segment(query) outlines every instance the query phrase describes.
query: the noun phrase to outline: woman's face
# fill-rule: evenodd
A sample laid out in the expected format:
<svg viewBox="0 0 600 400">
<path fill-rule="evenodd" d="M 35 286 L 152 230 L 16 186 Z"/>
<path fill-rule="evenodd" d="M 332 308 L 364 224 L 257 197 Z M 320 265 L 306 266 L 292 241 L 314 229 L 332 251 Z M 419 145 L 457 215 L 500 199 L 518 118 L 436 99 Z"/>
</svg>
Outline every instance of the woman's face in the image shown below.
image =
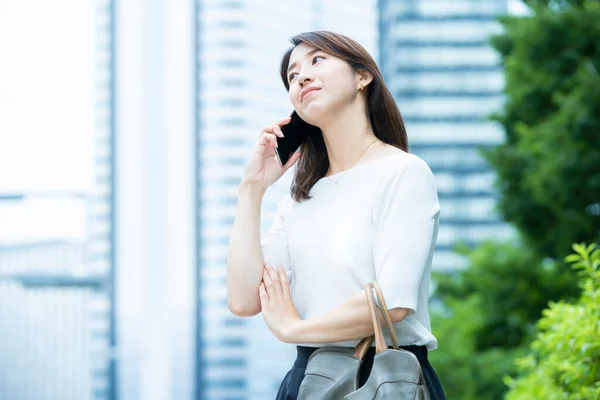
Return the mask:
<svg viewBox="0 0 600 400">
<path fill-rule="evenodd" d="M 295 47 L 290 56 L 287 78 L 289 83 L 289 98 L 294 108 L 303 119 L 312 124 L 318 126 L 323 116 L 329 111 L 338 109 L 355 100 L 358 94 L 359 76 L 345 61 L 306 44 L 302 43 Z"/>
</svg>

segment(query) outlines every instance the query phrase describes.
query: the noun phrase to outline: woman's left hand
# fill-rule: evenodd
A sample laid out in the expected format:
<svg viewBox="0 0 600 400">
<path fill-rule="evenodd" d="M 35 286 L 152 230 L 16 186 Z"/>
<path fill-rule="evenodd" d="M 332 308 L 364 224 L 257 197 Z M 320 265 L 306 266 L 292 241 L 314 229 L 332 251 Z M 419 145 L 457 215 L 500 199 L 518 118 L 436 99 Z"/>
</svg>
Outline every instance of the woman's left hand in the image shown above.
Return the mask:
<svg viewBox="0 0 600 400">
<path fill-rule="evenodd" d="M 290 284 L 286 274 L 284 268 L 280 266 L 276 267 L 265 262 L 264 267 L 263 280 L 259 287 L 259 292 L 263 317 L 267 325 L 277 338 L 283 342 L 289 342 L 293 341 L 291 333 L 295 324 L 301 320 L 291 298 L 290 289 Z"/>
</svg>

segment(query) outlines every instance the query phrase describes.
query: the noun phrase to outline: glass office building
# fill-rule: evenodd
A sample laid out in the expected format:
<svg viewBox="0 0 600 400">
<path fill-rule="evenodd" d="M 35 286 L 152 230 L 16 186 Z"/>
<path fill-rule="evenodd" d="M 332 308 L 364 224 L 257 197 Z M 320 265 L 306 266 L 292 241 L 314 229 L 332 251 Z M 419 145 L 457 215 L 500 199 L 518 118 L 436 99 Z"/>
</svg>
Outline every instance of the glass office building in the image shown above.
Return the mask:
<svg viewBox="0 0 600 400">
<path fill-rule="evenodd" d="M 500 26 L 496 18 L 507 13 L 507 0 L 407 0 L 403 1 L 379 0 L 379 64 L 385 79 L 402 112 L 409 138 L 410 151 L 423 158 L 430 166 L 435 176 L 441 206 L 440 227 L 433 265 L 437 270 L 452 270 L 464 266 L 464 260 L 453 252 L 453 245 L 458 241 L 471 245 L 488 238 L 509 238 L 513 233 L 512 229 L 501 221 L 495 209 L 496 197 L 493 187 L 494 175 L 477 149 L 497 145 L 505 139 L 501 126 L 486 120 L 486 116 L 502 106 L 504 78 L 499 56 L 488 43 L 488 35 L 499 32 Z"/>
<path fill-rule="evenodd" d="M 95 97 L 96 103 L 94 119 L 94 172 L 92 190 L 88 198 L 88 231 L 85 262 L 86 272 L 90 280 L 97 282 L 95 290 L 91 291 L 89 304 L 90 316 L 94 322 L 92 335 L 95 339 L 95 344 L 90 355 L 90 359 L 94 368 L 92 375 L 92 399 L 97 400 L 117 400 L 117 354 L 115 284 L 116 263 L 115 258 L 115 232 L 116 222 L 115 201 L 116 173 L 115 154 L 116 140 L 115 133 L 115 66 L 115 2 L 111 0 L 95 0 L 95 11 L 96 31 L 95 38 Z"/>
<path fill-rule="evenodd" d="M 0 325 L 2 329 L 2 339 L 0 343 L 0 400 L 60 399 L 91 399 L 92 387 L 92 370 L 90 355 L 94 340 L 90 333 L 91 323 L 88 309 L 89 293 L 86 289 L 63 288 L 57 284 L 64 272 L 79 268 L 83 264 L 84 250 L 82 243 L 59 241 L 43 241 L 0 246 Z"/>
<path fill-rule="evenodd" d="M 86 76 L 93 76 L 89 91 L 66 88 L 64 99 L 55 93 L 41 93 L 27 109 L 30 119 L 40 119 L 47 126 L 46 135 L 58 142 L 62 136 L 56 129 L 56 120 L 67 116 L 82 125 L 70 125 L 63 120 L 59 129 L 74 129 L 78 135 L 95 135 L 94 148 L 97 152 L 93 169 L 96 174 L 91 192 L 56 188 L 36 177 L 30 185 L 0 187 L 1 227 L 9 242 L 0 244 L 0 400 L 33 400 L 46 399 L 77 400 L 114 400 L 114 321 L 112 289 L 113 255 L 113 128 L 113 86 L 112 71 L 113 37 L 113 5 L 111 0 L 99 0 L 72 10 L 74 18 L 68 22 L 69 36 L 49 52 L 60 54 L 77 52 L 79 60 L 65 69 L 78 70 L 74 80 L 84 85 L 88 84 Z M 55 66 L 28 66 L 29 70 L 17 79 L 30 72 L 33 82 Z M 2 126 L 9 135 L 29 134 L 27 125 L 17 121 L 13 132 Z M 69 106 L 74 101 L 79 101 L 85 117 L 71 116 Z M 32 171 L 2 171 L 25 177 L 43 166 L 39 164 L 28 166 Z M 55 29 L 48 33 L 49 38 L 60 37 L 61 29 Z M 84 39 L 71 42 L 69 35 L 82 35 Z M 22 231 L 22 235 L 10 235 L 10 229 Z M 95 112 L 95 123 L 86 119 L 88 109 L 90 118 Z M 76 32 L 83 24 L 86 28 L 91 25 L 88 31 Z M 42 4 L 37 4 L 37 12 L 45 12 Z M 74 92 L 77 96 L 90 93 L 88 97 L 71 98 Z M 43 102 L 52 97 L 58 105 Z M 81 47 L 76 49 L 67 47 L 74 42 Z M 50 24 L 55 23 L 50 15 L 46 17 Z M 34 46 L 34 51 L 42 53 L 43 49 Z M 21 17 L 16 6 L 14 17 Z M 18 141 L 7 140 L 9 147 Z M 85 149 L 75 148 L 74 152 L 81 153 Z M 54 165 L 47 165 L 48 169 L 54 170 Z M 49 91 L 57 88 L 49 84 Z M 52 149 L 43 149 L 51 155 Z M 64 77 L 56 76 L 58 82 Z"/>
</svg>

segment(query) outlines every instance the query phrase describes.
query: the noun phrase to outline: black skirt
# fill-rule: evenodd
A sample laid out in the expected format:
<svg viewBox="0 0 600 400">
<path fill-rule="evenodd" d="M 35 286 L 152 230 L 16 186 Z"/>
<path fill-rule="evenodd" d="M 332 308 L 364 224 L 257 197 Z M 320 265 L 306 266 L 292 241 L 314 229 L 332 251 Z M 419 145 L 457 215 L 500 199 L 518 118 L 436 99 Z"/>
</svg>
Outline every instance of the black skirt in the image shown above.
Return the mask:
<svg viewBox="0 0 600 400">
<path fill-rule="evenodd" d="M 283 380 L 277 394 L 276 400 L 296 400 L 301 382 L 302 382 L 309 357 L 318 348 L 314 347 L 297 346 L 297 357 L 291 369 L 286 375 Z M 402 349 L 407 350 L 415 354 L 421 366 L 427 388 L 428 388 L 431 400 L 445 400 L 446 398 L 442 386 L 436 373 L 430 364 L 427 356 L 428 352 L 426 346 L 400 346 Z M 375 353 L 375 348 L 371 347 L 367 353 L 360 371 L 359 382 L 359 387 L 363 386 L 367 380 L 371 369 Z"/>
</svg>

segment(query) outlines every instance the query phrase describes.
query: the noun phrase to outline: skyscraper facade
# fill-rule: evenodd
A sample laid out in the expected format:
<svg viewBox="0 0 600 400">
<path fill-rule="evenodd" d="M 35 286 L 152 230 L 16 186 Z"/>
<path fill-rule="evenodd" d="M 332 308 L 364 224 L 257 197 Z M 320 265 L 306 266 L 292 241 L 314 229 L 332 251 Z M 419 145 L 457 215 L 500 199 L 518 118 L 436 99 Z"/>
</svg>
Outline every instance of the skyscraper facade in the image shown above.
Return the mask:
<svg viewBox="0 0 600 400">
<path fill-rule="evenodd" d="M 496 195 L 493 187 L 494 175 L 478 150 L 501 143 L 505 137 L 499 125 L 485 118 L 502 105 L 504 79 L 499 57 L 488 43 L 489 35 L 501 31 L 496 18 L 507 13 L 507 0 L 458 0 L 454 1 L 432 0 L 380 0 L 378 4 L 379 12 L 379 64 L 385 80 L 398 104 L 406 125 L 411 151 L 427 161 L 435 176 L 441 207 L 440 226 L 433 267 L 438 270 L 453 270 L 464 266 L 465 260 L 453 251 L 454 244 L 459 241 L 471 245 L 488 238 L 507 238 L 514 234 L 512 229 L 501 221 L 495 209 Z"/>
<path fill-rule="evenodd" d="M 56 86 L 48 85 L 48 93 L 39 93 L 38 108 L 26 106 L 29 119 L 40 120 L 45 129 L 35 134 L 49 138 L 79 154 L 87 152 L 76 143 L 60 143 L 61 136 L 52 120 L 60 120 L 60 128 L 87 139 L 95 134 L 96 160 L 83 160 L 94 166 L 96 184 L 88 185 L 89 176 L 85 172 L 69 174 L 63 179 L 44 179 L 44 169 L 57 170 L 37 160 L 26 170 L 2 171 L 31 179 L 13 196 L 0 196 L 3 215 L 1 226 L 10 243 L 0 243 L 0 386 L 0 400 L 35 400 L 39 399 L 114 400 L 114 357 L 112 292 L 113 216 L 112 99 L 113 87 L 112 74 L 113 18 L 112 0 L 100 0 L 72 9 L 67 21 L 46 13 L 61 9 L 55 4 L 47 9 L 39 2 L 6 9 L 17 19 L 22 18 L 35 26 L 37 15 L 19 14 L 20 10 L 33 10 L 49 23 L 37 28 L 35 45 L 24 37 L 22 53 L 43 54 L 47 50 L 60 59 L 61 68 L 74 74 L 73 81 L 66 83 L 62 76 L 56 76 Z M 52 68 L 36 64 L 23 66 L 25 72 L 14 77 L 16 82 L 26 82 L 52 73 Z M 1 128 L 10 133 L 2 142 L 11 144 L 10 136 L 28 135 L 26 123 Z M 61 163 L 60 157 L 68 152 L 54 154 L 52 147 L 43 150 Z M 23 93 L 30 95 L 36 84 L 24 85 Z M 72 162 L 74 158 L 66 161 L 87 172 L 86 166 Z M 79 180 L 85 180 L 85 188 L 73 189 Z M 2 194 L 16 190 L 11 186 L 0 188 Z M 78 124 L 70 125 L 62 119 L 68 119 L 78 120 Z M 42 40 L 38 38 L 42 30 L 48 36 Z M 11 229 L 22 232 L 11 237 Z M 91 89 L 72 90 L 81 86 Z M 14 32 L 17 39 L 23 32 Z M 69 34 L 62 37 L 63 28 Z M 20 154 L 25 160 L 30 154 Z M 90 121 L 94 112 L 97 120 Z"/>
<path fill-rule="evenodd" d="M 94 321 L 92 334 L 96 343 L 90 352 L 90 360 L 93 366 L 92 379 L 92 399 L 97 400 L 117 400 L 117 354 L 115 286 L 115 239 L 116 214 L 115 201 L 116 158 L 115 151 L 116 142 L 115 121 L 115 78 L 114 69 L 115 37 L 115 5 L 113 0 L 96 0 L 94 9 L 95 31 L 95 89 L 94 142 L 92 190 L 88 198 L 88 227 L 85 259 L 84 263 L 87 274 L 103 283 L 95 290 L 90 292 L 90 298 L 88 303 L 90 318 Z"/>
</svg>

